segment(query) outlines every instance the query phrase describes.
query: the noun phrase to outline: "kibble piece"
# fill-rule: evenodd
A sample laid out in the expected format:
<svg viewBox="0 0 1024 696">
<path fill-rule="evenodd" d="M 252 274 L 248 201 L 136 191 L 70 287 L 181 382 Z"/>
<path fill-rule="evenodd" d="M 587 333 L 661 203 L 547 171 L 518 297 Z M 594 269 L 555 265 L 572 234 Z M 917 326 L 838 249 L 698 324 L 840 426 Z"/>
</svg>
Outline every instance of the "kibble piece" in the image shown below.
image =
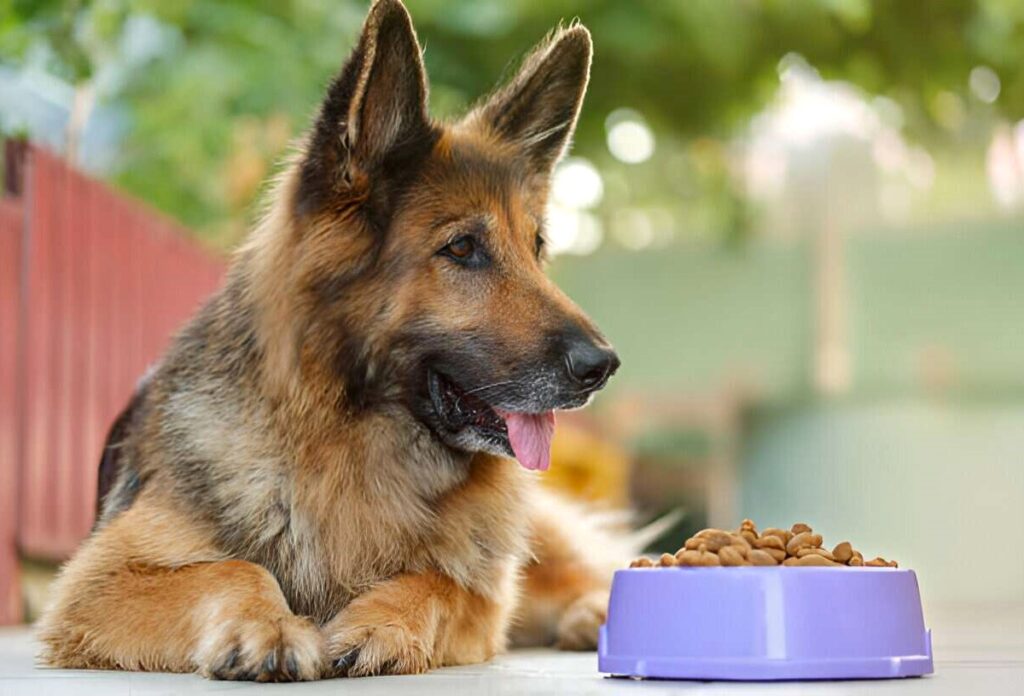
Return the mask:
<svg viewBox="0 0 1024 696">
<path fill-rule="evenodd" d="M 781 539 L 783 545 L 787 544 L 793 535 L 792 533 L 787 530 L 776 528 L 766 528 L 761 534 L 762 539 L 771 536 Z"/>
<path fill-rule="evenodd" d="M 805 547 L 820 547 L 823 541 L 822 536 L 811 532 L 803 532 L 793 536 L 787 544 L 786 549 L 787 553 L 792 556 L 796 555 L 798 550 Z"/>
<path fill-rule="evenodd" d="M 659 561 L 659 565 L 663 567 L 673 567 L 677 564 L 675 556 L 667 553 L 663 553 L 660 557 Z"/>
<path fill-rule="evenodd" d="M 692 550 L 697 550 L 701 544 L 713 547 L 728 544 L 730 540 L 729 532 L 722 530 L 708 528 L 700 530 L 687 540 L 684 548 L 692 547 Z"/>
<path fill-rule="evenodd" d="M 701 545 L 697 550 L 686 550 L 678 557 L 679 565 L 686 566 L 717 566 L 721 565 L 721 561 L 717 555 L 709 551 L 705 545 Z"/>
<path fill-rule="evenodd" d="M 810 526 L 804 523 L 797 523 L 792 526 L 791 531 L 794 536 L 799 534 L 812 532 L 813 530 Z"/>
<path fill-rule="evenodd" d="M 881 557 L 877 557 L 873 559 L 864 563 L 865 566 L 874 567 L 887 567 L 888 565 L 887 561 Z"/>
<path fill-rule="evenodd" d="M 738 531 L 738 534 L 745 539 L 748 543 L 753 544 L 759 537 L 756 527 L 752 521 L 748 519 L 744 519 Z"/>
<path fill-rule="evenodd" d="M 752 548 L 750 542 L 740 535 L 733 533 L 730 546 L 735 548 L 745 559 Z"/>
<path fill-rule="evenodd" d="M 781 563 L 787 558 L 787 554 L 784 549 L 766 548 L 760 550 L 768 554 L 775 559 L 776 563 Z"/>
<path fill-rule="evenodd" d="M 676 553 L 676 559 L 679 566 L 695 566 L 700 565 L 700 560 L 701 556 L 700 552 L 695 549 L 691 550 L 684 550 Z"/>
<path fill-rule="evenodd" d="M 773 556 L 768 551 L 759 549 L 752 549 L 749 554 L 748 559 L 751 565 L 758 566 L 777 566 L 781 561 Z"/>
<path fill-rule="evenodd" d="M 650 558 L 644 557 L 639 557 L 631 562 L 629 566 L 631 568 L 645 568 L 652 567 L 653 563 Z"/>
<path fill-rule="evenodd" d="M 717 553 L 722 547 L 731 545 L 741 547 L 741 551 L 745 554 L 750 547 L 749 543 L 741 535 L 719 530 L 703 530 L 701 532 L 687 540 L 684 545 L 684 550 L 695 550 L 699 549 L 701 545 L 705 545 L 710 552 Z"/>
<path fill-rule="evenodd" d="M 805 547 L 798 550 L 796 555 L 799 559 L 809 555 L 818 555 L 833 561 L 837 561 L 832 553 L 826 549 L 813 547 Z"/>
<path fill-rule="evenodd" d="M 699 548 L 700 543 L 706 544 L 709 551 L 716 552 L 722 547 L 733 543 L 733 538 L 731 534 L 722 530 L 712 529 L 705 529 L 698 533 L 687 542 L 686 548 L 690 548 L 690 542 L 696 540 L 695 548 Z"/>
<path fill-rule="evenodd" d="M 770 536 L 764 536 L 752 542 L 752 546 L 757 549 L 777 549 L 785 552 L 785 543 L 781 537 L 773 535 Z"/>
<path fill-rule="evenodd" d="M 808 566 L 839 567 L 843 565 L 817 554 L 810 554 L 802 557 L 791 557 L 786 559 L 782 564 L 788 566 L 799 566 L 803 567 Z"/>
<path fill-rule="evenodd" d="M 855 551 L 853 555 L 848 562 L 848 565 L 852 567 L 860 567 L 864 565 L 864 561 L 862 555 L 858 552 Z"/>
<path fill-rule="evenodd" d="M 694 537 L 707 539 L 718 538 L 730 533 L 727 531 L 715 528 L 705 528 L 694 534 Z"/>
<path fill-rule="evenodd" d="M 736 546 L 726 546 L 719 549 L 718 556 L 722 566 L 738 566 L 749 565 L 749 563 Z"/>
<path fill-rule="evenodd" d="M 698 551 L 702 556 L 702 561 L 718 566 L 719 562 L 716 554 L 710 551 L 706 546 L 703 545 L 699 547 Z M 712 557 L 716 560 L 712 561 L 708 557 Z"/>
<path fill-rule="evenodd" d="M 832 555 L 836 561 L 844 564 L 849 562 L 853 556 L 853 548 L 849 541 L 844 541 L 834 547 L 832 551 Z"/>
<path fill-rule="evenodd" d="M 833 561 L 823 556 L 813 555 L 813 554 L 804 558 L 798 559 L 801 563 L 806 563 L 810 565 L 818 565 L 828 567 L 837 567 L 842 568 L 846 565 Z M 810 561 L 806 561 L 807 558 L 814 559 Z M 820 561 L 816 559 L 823 559 Z"/>
</svg>

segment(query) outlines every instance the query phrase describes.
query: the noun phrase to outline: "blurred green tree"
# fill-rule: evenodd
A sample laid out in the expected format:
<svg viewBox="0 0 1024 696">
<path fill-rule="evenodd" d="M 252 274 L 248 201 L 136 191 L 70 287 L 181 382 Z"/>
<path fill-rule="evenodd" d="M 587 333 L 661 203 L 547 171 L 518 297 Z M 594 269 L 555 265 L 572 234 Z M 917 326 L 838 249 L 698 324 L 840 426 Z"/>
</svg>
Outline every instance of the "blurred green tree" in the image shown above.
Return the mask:
<svg viewBox="0 0 1024 696">
<path fill-rule="evenodd" d="M 640 111 L 658 134 L 660 159 L 689 151 L 699 191 L 739 201 L 717 172 L 702 180 L 700 159 L 722 148 L 688 149 L 693 139 L 728 135 L 775 92 L 779 59 L 791 52 L 800 53 L 825 76 L 849 80 L 876 94 L 888 95 L 903 107 L 907 128 L 926 139 L 948 127 L 942 100 L 953 94 L 969 100 L 968 75 L 979 64 L 993 69 L 1002 86 L 993 108 L 1014 119 L 1024 115 L 1024 3 L 1012 0 L 407 0 L 418 28 L 432 82 L 432 105 L 439 116 L 455 115 L 509 71 L 511 64 L 559 21 L 578 17 L 593 31 L 596 47 L 593 78 L 575 149 L 603 166 L 616 166 L 604 146 L 604 120 L 615 108 L 628 107 Z M 45 54 L 45 68 L 74 84 L 93 83 L 101 100 L 122 105 L 132 119 L 116 179 L 120 185 L 225 244 L 236 240 L 253 194 L 285 150 L 288 139 L 305 128 L 329 77 L 338 69 L 355 38 L 366 10 L 364 0 L 0 0 L 0 52 L 7 63 Z M 748 215 L 735 209 L 718 225 L 732 236 Z M 636 166 L 629 176 L 656 182 L 663 177 L 651 167 Z"/>
</svg>

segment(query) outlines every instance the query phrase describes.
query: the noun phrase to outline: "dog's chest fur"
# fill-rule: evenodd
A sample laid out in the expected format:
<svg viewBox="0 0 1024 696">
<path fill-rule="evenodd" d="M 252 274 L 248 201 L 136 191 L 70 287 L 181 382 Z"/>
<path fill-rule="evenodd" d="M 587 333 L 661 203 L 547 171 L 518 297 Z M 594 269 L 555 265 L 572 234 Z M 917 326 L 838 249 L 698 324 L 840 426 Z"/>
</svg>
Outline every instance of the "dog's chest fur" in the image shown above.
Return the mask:
<svg viewBox="0 0 1024 696">
<path fill-rule="evenodd" d="M 375 584 L 401 573 L 435 569 L 483 595 L 507 586 L 504 577 L 515 572 L 526 554 L 524 495 L 528 480 L 514 461 L 483 455 L 471 459 L 456 457 L 401 411 L 370 413 L 328 432 L 284 432 L 262 403 L 244 397 L 244 387 L 208 374 L 161 398 L 162 454 L 169 457 L 170 480 L 180 497 L 212 525 L 216 543 L 228 556 L 253 561 L 269 569 L 278 579 L 294 611 L 325 622 L 352 599 Z"/>
</svg>

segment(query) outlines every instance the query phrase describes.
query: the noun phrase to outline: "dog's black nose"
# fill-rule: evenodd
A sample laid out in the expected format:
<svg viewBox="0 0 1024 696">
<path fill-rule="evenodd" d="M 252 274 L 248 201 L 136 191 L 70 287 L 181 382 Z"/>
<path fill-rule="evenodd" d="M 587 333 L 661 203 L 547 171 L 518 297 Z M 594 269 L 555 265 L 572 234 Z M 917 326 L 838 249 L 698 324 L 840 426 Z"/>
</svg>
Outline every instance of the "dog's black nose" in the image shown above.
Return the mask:
<svg viewBox="0 0 1024 696">
<path fill-rule="evenodd" d="M 596 389 L 601 387 L 620 365 L 620 361 L 617 355 L 609 346 L 596 343 L 592 340 L 582 336 L 572 337 L 567 342 L 565 360 L 569 375 L 577 383 L 585 389 Z"/>
</svg>

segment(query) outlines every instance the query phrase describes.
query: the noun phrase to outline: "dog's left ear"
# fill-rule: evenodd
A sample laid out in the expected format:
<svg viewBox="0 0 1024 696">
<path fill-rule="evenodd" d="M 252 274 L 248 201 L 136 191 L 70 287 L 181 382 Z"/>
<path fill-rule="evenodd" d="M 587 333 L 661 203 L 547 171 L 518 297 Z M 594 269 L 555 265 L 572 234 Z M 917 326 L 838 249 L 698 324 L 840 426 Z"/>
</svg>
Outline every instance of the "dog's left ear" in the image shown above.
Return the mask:
<svg viewBox="0 0 1024 696">
<path fill-rule="evenodd" d="M 402 164 L 432 146 L 431 127 L 427 109 L 427 82 L 420 49 L 409 14 L 399 0 L 376 0 L 370 9 L 358 43 L 339 75 L 332 82 L 310 137 L 302 168 L 297 204 L 299 212 L 314 212 L 335 200 L 377 198 L 380 192 L 368 190 L 369 180 L 378 185 L 387 178 L 382 172 L 391 169 L 402 169 Z"/>
<path fill-rule="evenodd" d="M 592 41 L 588 30 L 580 24 L 575 24 L 566 29 L 557 30 L 550 38 L 538 46 L 524 61 L 517 75 L 467 116 L 467 124 L 488 129 L 491 133 L 523 150 L 537 168 L 546 171 L 551 169 L 565 151 L 573 133 L 588 81 L 592 54 Z"/>
</svg>

